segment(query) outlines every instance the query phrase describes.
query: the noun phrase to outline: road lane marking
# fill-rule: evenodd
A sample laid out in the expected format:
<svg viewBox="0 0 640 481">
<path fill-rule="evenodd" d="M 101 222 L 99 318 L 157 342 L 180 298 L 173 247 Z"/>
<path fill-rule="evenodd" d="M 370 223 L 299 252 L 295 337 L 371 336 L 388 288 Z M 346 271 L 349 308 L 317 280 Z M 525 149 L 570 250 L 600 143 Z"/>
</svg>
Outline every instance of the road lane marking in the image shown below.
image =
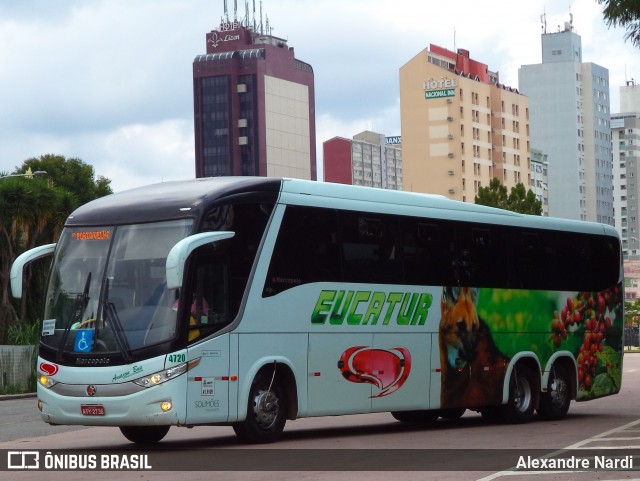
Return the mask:
<svg viewBox="0 0 640 481">
<path fill-rule="evenodd" d="M 640 449 L 640 431 L 637 436 L 609 437 L 610 435 L 617 434 L 634 427 L 640 425 L 640 419 L 590 437 L 566 447 L 547 454 L 540 458 L 551 458 L 562 454 L 570 450 L 591 450 L 595 449 L 602 450 L 610 450 L 615 449 L 619 450 L 630 449 Z M 563 470 L 526 471 L 518 470 L 504 470 L 479 479 L 476 481 L 491 481 L 503 477 L 509 476 L 536 475 L 563 474 L 589 472 L 595 472 L 591 470 L 577 470 L 573 471 Z M 586 444 L 604 442 L 610 441 L 638 441 L 639 444 L 621 446 L 599 445 L 595 445 L 585 446 Z M 640 481 L 640 478 L 625 478 L 625 481 Z"/>
</svg>

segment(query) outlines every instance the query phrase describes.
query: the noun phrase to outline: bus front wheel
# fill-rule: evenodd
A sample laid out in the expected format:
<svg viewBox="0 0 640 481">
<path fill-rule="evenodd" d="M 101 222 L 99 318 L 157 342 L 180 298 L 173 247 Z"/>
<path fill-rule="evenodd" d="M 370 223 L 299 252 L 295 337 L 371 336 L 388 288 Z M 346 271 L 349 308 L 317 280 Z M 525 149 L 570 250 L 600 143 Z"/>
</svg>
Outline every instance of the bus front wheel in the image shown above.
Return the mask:
<svg viewBox="0 0 640 481">
<path fill-rule="evenodd" d="M 571 401 L 570 378 L 565 367 L 558 363 L 552 366 L 549 377 L 547 391 L 541 394 L 538 413 L 542 419 L 549 420 L 559 420 L 564 418 L 568 411 Z"/>
<path fill-rule="evenodd" d="M 158 442 L 163 439 L 170 429 L 170 425 L 163 425 L 161 426 L 122 426 L 119 428 L 122 434 L 131 442 L 143 444 L 150 444 Z"/>
<path fill-rule="evenodd" d="M 536 407 L 538 384 L 535 380 L 532 370 L 524 364 L 520 363 L 513 368 L 509 383 L 509 397 L 507 403 L 502 408 L 502 416 L 505 421 L 512 423 L 525 423 L 530 421 Z"/>
<path fill-rule="evenodd" d="M 283 388 L 278 380 L 269 371 L 257 375 L 252 384 L 249 395 L 246 419 L 233 425 L 236 435 L 244 442 L 255 444 L 275 442 L 283 432 L 286 421 L 286 397 Z"/>
</svg>

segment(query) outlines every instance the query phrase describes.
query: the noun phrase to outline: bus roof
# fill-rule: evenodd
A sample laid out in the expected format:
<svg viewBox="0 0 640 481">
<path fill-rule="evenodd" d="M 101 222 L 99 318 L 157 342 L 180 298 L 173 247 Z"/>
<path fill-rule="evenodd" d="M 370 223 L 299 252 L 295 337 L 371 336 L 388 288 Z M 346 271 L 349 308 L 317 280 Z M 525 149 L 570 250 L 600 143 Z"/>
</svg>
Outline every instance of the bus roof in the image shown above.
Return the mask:
<svg viewBox="0 0 640 481">
<path fill-rule="evenodd" d="M 76 209 L 67 220 L 66 225 L 112 225 L 147 222 L 190 217 L 197 217 L 211 206 L 222 201 L 240 195 L 247 197 L 253 196 L 258 200 L 275 202 L 279 198 L 280 202 L 301 205 L 313 205 L 354 210 L 366 210 L 406 215 L 425 215 L 424 208 L 431 211 L 425 216 L 528 227 L 596 233 L 618 236 L 613 227 L 597 223 L 519 214 L 501 209 L 478 205 L 449 199 L 443 196 L 297 179 L 266 177 L 214 177 L 154 184 L 125 191 L 97 199 Z"/>
<path fill-rule="evenodd" d="M 425 216 L 438 218 L 510 225 L 525 227 L 610 235 L 619 238 L 616 230 L 611 226 L 599 223 L 522 214 L 501 209 L 454 200 L 438 195 L 380 189 L 366 187 L 292 179 L 283 179 L 281 202 L 305 205 L 316 205 L 321 198 L 334 200 L 331 204 L 341 204 L 342 208 L 349 209 L 348 204 L 361 205 L 366 211 L 365 205 L 369 203 L 372 211 L 383 212 L 381 206 L 387 205 L 393 213 L 410 215 L 409 211 L 416 213 L 428 208 L 430 212 Z"/>
<path fill-rule="evenodd" d="M 274 203 L 281 189 L 282 179 L 259 177 L 216 177 L 166 182 L 148 185 L 117 193 L 94 200 L 76 209 L 69 217 L 65 225 L 69 226 L 80 225 L 113 225 L 150 222 L 164 220 L 195 217 L 212 205 L 224 198 L 242 194 L 249 195 L 253 193 L 259 198 L 270 198 Z"/>
</svg>

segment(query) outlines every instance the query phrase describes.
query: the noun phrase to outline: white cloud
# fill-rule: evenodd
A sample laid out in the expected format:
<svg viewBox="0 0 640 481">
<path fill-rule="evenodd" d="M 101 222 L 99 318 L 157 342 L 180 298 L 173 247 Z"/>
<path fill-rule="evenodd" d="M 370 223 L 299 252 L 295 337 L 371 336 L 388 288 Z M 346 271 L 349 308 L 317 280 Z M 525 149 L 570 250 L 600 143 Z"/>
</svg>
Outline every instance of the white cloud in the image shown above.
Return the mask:
<svg viewBox="0 0 640 481">
<path fill-rule="evenodd" d="M 87 156 L 92 155 L 92 151 L 97 151 L 102 159 L 95 173 L 111 179 L 113 191 L 119 191 L 147 184 L 165 181 L 195 178 L 195 164 L 193 124 L 182 120 L 168 120 L 153 124 L 135 124 L 122 126 L 111 132 L 97 135 L 93 134 L 84 139 L 83 146 L 87 151 Z"/>
<path fill-rule="evenodd" d="M 105 0 L 52 2 L 48 0 L 25 0 L 18 2 L 0 2 L 0 170 L 11 170 L 27 158 L 49 153 L 77 157 L 94 166 L 96 173 L 110 178 L 115 191 L 146 183 L 194 176 L 192 60 L 205 51 L 205 34 L 219 25 L 224 3 L 207 0 Z M 618 109 L 618 88 L 629 77 L 639 78 L 638 50 L 623 41 L 624 30 L 606 28 L 602 19 L 601 6 L 594 1 L 533 0 L 528 2 L 453 0 L 435 5 L 421 0 L 323 0 L 263 0 L 263 7 L 275 35 L 286 38 L 298 58 L 312 65 L 315 77 L 318 164 L 322 166 L 322 142 L 336 135 L 349 138 L 365 129 L 389 135 L 400 135 L 399 94 L 399 68 L 432 43 L 449 49 L 466 48 L 473 58 L 500 72 L 502 82 L 517 88 L 517 71 L 520 65 L 540 62 L 541 15 L 546 11 L 549 32 L 569 18 L 569 9 L 573 14 L 573 24 L 583 40 L 583 61 L 596 63 L 609 69 L 612 113 Z M 240 2 L 240 14 L 244 16 L 244 2 Z"/>
</svg>

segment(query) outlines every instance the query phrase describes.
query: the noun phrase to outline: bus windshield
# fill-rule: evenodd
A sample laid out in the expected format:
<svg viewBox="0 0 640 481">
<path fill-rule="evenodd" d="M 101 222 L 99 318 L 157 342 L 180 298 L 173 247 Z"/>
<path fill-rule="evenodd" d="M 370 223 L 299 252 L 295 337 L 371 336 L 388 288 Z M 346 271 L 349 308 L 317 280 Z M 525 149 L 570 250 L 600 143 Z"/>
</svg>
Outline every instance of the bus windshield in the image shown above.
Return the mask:
<svg viewBox="0 0 640 481">
<path fill-rule="evenodd" d="M 120 353 L 126 361 L 134 350 L 173 339 L 177 333 L 177 301 L 179 294 L 177 289 L 167 289 L 165 278 L 166 257 L 172 246 L 191 232 L 193 222 L 190 218 L 172 221 L 111 227 L 67 228 L 63 231 L 53 264 L 47 292 L 41 342 L 56 352 L 59 360 L 64 354 L 89 355 L 93 353 Z"/>
</svg>

